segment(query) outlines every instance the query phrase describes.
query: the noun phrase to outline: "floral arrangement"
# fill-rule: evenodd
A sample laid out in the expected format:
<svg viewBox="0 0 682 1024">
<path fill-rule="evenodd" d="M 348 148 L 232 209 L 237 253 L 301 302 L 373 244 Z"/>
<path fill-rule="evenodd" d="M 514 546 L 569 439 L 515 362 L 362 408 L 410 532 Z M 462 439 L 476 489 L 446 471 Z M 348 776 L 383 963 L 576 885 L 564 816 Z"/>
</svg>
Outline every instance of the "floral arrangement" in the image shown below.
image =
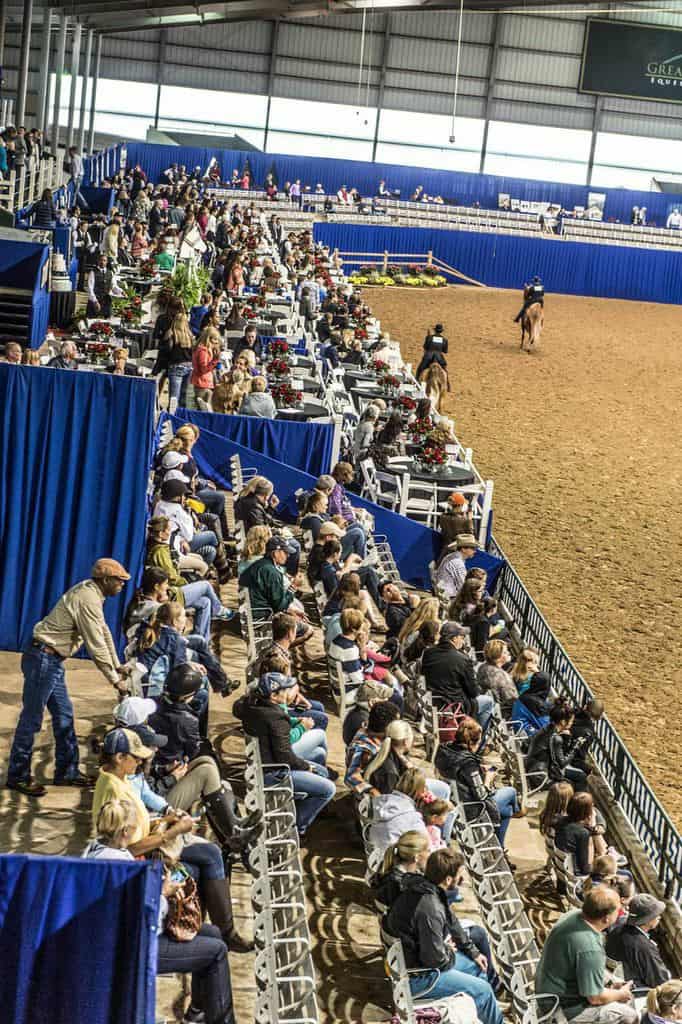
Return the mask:
<svg viewBox="0 0 682 1024">
<path fill-rule="evenodd" d="M 110 337 L 113 333 L 113 328 L 110 323 L 103 321 L 94 321 L 90 326 L 89 330 L 93 333 L 107 337 Z"/>
<path fill-rule="evenodd" d="M 275 339 L 269 343 L 269 354 L 274 358 L 284 359 L 289 353 L 289 345 L 287 341 L 283 339 Z"/>
<path fill-rule="evenodd" d="M 140 264 L 139 273 L 142 278 L 150 279 L 155 277 L 157 273 L 157 267 L 152 259 L 147 259 Z"/>
<path fill-rule="evenodd" d="M 446 277 L 438 273 L 437 268 L 428 265 L 423 267 L 416 265 L 410 265 L 401 267 L 389 266 L 385 274 L 375 266 L 364 266 L 350 276 L 349 281 L 354 285 L 371 285 L 384 287 L 395 286 L 422 287 L 444 287 L 447 283 Z"/>
<path fill-rule="evenodd" d="M 420 462 L 427 466 L 434 468 L 447 464 L 447 454 L 444 448 L 439 445 L 428 442 L 418 457 Z"/>
<path fill-rule="evenodd" d="M 103 354 L 108 353 L 109 349 L 108 345 L 102 342 L 86 342 L 86 349 L 90 353 L 102 355 Z"/>
<path fill-rule="evenodd" d="M 379 377 L 389 373 L 390 371 L 390 366 L 386 361 L 379 359 L 374 359 L 370 365 L 371 370 Z"/>
<path fill-rule="evenodd" d="M 400 385 L 400 378 L 394 375 L 389 374 L 385 374 L 382 378 L 381 383 L 383 387 L 387 390 L 397 390 Z"/>
<path fill-rule="evenodd" d="M 254 319 L 257 317 L 257 313 L 252 307 L 248 305 L 244 305 L 240 311 L 242 317 L 247 320 Z"/>
<path fill-rule="evenodd" d="M 360 340 L 362 341 L 367 340 L 369 336 L 367 330 L 363 327 L 356 327 L 354 332 L 354 336 L 356 340 Z"/>
<path fill-rule="evenodd" d="M 122 325 L 131 325 L 137 323 L 141 320 L 141 309 L 129 306 L 122 309 L 119 313 Z"/>
<path fill-rule="evenodd" d="M 416 408 L 416 401 L 411 397 L 406 395 L 402 395 L 398 400 L 398 405 L 401 411 L 408 413 L 412 411 Z"/>
<path fill-rule="evenodd" d="M 411 425 L 410 431 L 412 439 L 416 443 L 421 443 L 427 435 L 429 435 L 433 429 L 433 423 L 430 416 L 427 416 L 416 420 Z"/>
<path fill-rule="evenodd" d="M 290 366 L 284 359 L 278 358 L 274 358 L 268 363 L 266 368 L 269 375 L 276 376 L 287 376 L 290 372 Z"/>
<path fill-rule="evenodd" d="M 292 407 L 298 405 L 302 400 L 302 392 L 294 389 L 289 382 L 285 382 L 272 386 L 270 389 L 272 396 L 277 406 L 282 407 Z"/>
</svg>

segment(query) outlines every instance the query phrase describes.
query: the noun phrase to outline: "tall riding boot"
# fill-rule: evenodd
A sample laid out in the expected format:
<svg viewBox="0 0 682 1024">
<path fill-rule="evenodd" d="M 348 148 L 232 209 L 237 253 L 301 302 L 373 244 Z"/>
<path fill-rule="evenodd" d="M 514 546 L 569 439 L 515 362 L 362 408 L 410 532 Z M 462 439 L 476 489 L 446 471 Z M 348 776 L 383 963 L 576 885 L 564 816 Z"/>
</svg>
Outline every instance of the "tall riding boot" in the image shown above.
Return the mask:
<svg viewBox="0 0 682 1024">
<path fill-rule="evenodd" d="M 251 952 L 254 948 L 254 940 L 246 940 L 237 933 L 235 927 L 231 901 L 230 883 L 225 879 L 214 879 L 205 881 L 200 885 L 206 908 L 212 923 L 220 930 L 223 940 L 227 945 L 230 952 L 239 953 Z"/>
<path fill-rule="evenodd" d="M 233 793 L 222 788 L 204 797 L 203 804 L 210 824 L 223 845 L 227 846 L 233 852 L 240 852 L 254 841 L 263 829 L 262 813 L 258 811 L 242 820 L 235 813 L 236 802 Z"/>
<path fill-rule="evenodd" d="M 214 565 L 218 574 L 220 584 L 228 583 L 233 576 L 233 571 L 227 558 L 222 542 L 216 549 L 216 556 L 214 561 Z"/>
</svg>

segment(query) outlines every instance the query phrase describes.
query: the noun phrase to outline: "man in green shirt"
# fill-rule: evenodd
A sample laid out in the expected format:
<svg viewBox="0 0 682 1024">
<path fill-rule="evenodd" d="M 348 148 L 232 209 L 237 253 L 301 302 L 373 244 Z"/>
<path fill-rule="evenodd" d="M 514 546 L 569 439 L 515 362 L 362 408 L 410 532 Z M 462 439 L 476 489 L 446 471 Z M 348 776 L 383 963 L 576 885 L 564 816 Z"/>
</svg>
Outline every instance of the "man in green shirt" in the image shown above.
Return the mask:
<svg viewBox="0 0 682 1024">
<path fill-rule="evenodd" d="M 536 995 L 556 995 L 567 1020 L 573 1024 L 636 1024 L 640 1016 L 632 1003 L 632 983 L 614 983 L 612 988 L 604 985 L 605 963 L 604 940 L 602 934 L 617 920 L 620 903 L 618 894 L 611 888 L 601 885 L 586 894 L 582 909 L 572 911 L 562 917 L 548 935 L 537 970 L 535 982 Z"/>
</svg>

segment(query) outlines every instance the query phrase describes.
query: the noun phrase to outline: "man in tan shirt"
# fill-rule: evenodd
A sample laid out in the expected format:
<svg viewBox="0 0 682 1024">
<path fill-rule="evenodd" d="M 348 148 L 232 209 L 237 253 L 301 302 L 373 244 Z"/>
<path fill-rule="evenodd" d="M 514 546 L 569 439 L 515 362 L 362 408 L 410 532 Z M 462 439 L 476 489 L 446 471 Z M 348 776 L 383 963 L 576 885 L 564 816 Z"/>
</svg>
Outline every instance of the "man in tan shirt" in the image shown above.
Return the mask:
<svg viewBox="0 0 682 1024">
<path fill-rule="evenodd" d="M 46 794 L 46 788 L 31 779 L 31 762 L 35 735 L 42 727 L 45 708 L 51 713 L 55 743 L 55 785 L 86 786 L 90 780 L 79 770 L 79 750 L 74 728 L 73 709 L 66 686 L 63 660 L 72 656 L 84 645 L 96 666 L 122 697 L 128 689 L 111 634 L 103 615 L 104 599 L 119 594 L 130 576 L 123 566 L 113 559 L 98 559 L 93 567 L 90 579 L 80 582 L 66 592 L 44 619 L 34 626 L 32 645 L 22 656 L 22 671 L 24 676 L 23 703 L 11 750 L 6 787 L 37 798 Z"/>
</svg>

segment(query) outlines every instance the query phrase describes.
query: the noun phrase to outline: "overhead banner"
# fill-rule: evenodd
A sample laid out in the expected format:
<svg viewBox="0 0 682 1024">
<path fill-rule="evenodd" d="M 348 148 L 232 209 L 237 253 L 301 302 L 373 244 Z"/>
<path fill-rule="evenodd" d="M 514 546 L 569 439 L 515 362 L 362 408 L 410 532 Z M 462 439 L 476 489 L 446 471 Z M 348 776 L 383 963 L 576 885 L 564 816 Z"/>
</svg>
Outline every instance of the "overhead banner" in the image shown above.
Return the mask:
<svg viewBox="0 0 682 1024">
<path fill-rule="evenodd" d="M 586 28 L 579 92 L 670 102 L 682 103 L 682 29 L 664 28 L 637 23 L 621 22 L 599 19 L 589 19 Z"/>
</svg>

